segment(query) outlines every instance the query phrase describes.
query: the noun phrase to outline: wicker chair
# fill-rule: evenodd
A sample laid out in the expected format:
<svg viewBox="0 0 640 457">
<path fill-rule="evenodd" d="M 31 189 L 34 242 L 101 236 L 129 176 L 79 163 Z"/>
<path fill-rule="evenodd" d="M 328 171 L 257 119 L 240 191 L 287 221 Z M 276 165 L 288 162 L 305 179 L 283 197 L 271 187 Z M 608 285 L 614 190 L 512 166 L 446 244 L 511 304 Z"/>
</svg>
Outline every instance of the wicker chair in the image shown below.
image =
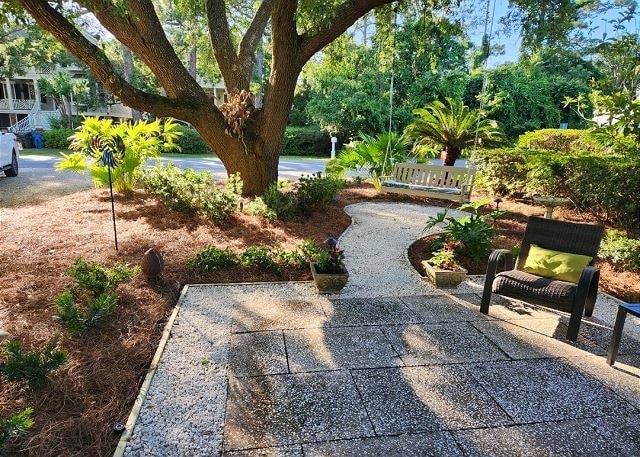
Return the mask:
<svg viewBox="0 0 640 457">
<path fill-rule="evenodd" d="M 488 314 L 492 293 L 522 300 L 528 302 L 561 310 L 571 314 L 566 338 L 574 342 L 577 338 L 583 312 L 588 317 L 592 315 L 597 295 L 599 276 L 599 270 L 593 266 L 605 228 L 597 225 L 575 223 L 535 217 L 530 217 L 526 228 L 519 255 L 514 269 L 513 257 L 510 251 L 502 249 L 496 250 L 490 255 L 480 309 L 483 314 Z M 569 253 L 591 256 L 593 260 L 583 271 L 577 285 L 572 283 L 545 278 L 522 271 L 532 243 L 544 248 Z M 505 271 L 496 274 L 500 260 L 504 260 Z"/>
</svg>

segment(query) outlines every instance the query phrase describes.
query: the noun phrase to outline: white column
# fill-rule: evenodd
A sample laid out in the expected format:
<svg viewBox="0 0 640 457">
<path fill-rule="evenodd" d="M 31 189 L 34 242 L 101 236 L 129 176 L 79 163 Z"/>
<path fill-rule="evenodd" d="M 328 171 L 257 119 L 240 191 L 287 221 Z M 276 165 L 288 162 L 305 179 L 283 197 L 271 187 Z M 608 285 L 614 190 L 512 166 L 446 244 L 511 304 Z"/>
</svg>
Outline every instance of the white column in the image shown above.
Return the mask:
<svg viewBox="0 0 640 457">
<path fill-rule="evenodd" d="M 34 88 L 35 103 L 34 108 L 35 106 L 35 111 L 41 111 L 41 96 L 38 81 L 36 78 L 33 78 Z"/>
<path fill-rule="evenodd" d="M 11 84 L 11 82 L 9 78 L 5 78 L 5 80 L 7 88 L 7 95 L 9 107 L 9 110 L 14 110 L 13 95 L 13 88 Z"/>
</svg>

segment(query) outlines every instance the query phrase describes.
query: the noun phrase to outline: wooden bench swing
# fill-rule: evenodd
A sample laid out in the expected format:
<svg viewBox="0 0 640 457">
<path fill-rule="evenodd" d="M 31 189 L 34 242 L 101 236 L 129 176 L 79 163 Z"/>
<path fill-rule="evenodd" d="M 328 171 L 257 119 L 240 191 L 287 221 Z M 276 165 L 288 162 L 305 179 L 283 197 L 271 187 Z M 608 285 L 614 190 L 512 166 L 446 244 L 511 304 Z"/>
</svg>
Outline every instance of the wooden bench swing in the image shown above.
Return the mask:
<svg viewBox="0 0 640 457">
<path fill-rule="evenodd" d="M 381 190 L 385 192 L 452 200 L 463 203 L 469 201 L 473 188 L 476 171 L 474 167 L 459 167 L 412 163 L 395 163 L 392 176 L 383 178 Z"/>
</svg>

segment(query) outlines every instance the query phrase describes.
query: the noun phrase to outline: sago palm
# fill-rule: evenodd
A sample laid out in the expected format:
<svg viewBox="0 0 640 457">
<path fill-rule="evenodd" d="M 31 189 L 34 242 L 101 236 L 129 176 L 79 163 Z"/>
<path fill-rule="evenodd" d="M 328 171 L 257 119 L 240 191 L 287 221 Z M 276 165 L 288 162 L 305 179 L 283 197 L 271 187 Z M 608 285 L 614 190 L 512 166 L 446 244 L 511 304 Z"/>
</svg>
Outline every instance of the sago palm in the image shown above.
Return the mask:
<svg viewBox="0 0 640 457">
<path fill-rule="evenodd" d="M 422 108 L 412 111 L 417 117 L 406 129 L 406 135 L 418 145 L 437 146 L 442 148 L 446 153 L 444 165 L 452 166 L 465 148 L 473 146 L 477 135 L 478 142 L 484 146 L 491 146 L 498 145 L 504 141 L 504 135 L 496 122 L 486 118 L 483 112 L 479 110 L 470 110 L 462 101 L 446 98 L 446 104 L 440 101 L 436 101 Z"/>
</svg>

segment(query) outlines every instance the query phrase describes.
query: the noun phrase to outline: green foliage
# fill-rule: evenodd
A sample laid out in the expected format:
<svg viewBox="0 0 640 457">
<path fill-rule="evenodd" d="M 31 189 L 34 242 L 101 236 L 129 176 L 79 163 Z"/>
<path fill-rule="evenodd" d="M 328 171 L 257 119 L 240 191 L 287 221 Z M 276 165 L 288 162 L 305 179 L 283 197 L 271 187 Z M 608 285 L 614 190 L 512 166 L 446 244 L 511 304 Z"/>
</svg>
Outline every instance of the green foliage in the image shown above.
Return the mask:
<svg viewBox="0 0 640 457">
<path fill-rule="evenodd" d="M 103 318 L 113 313 L 119 300 L 116 289 L 119 284 L 130 280 L 139 273 L 139 267 L 133 268 L 123 264 L 116 264 L 110 268 L 93 261 L 88 262 L 82 259 L 77 258 L 67 272 L 74 280 L 74 285 L 71 290 L 65 291 L 55 297 L 54 302 L 57 308 L 56 319 L 75 337 L 82 335 L 87 329 L 95 325 Z"/>
<path fill-rule="evenodd" d="M 197 172 L 191 169 L 181 170 L 172 163 L 165 166 L 159 163 L 155 167 L 145 170 L 141 180 L 144 187 L 150 192 L 158 197 L 170 208 L 176 211 L 190 213 L 198 213 L 211 220 L 222 220 L 232 215 L 238 209 L 242 188 L 242 182 L 237 174 L 228 179 L 224 189 L 219 189 L 214 185 L 211 174 L 207 172 Z"/>
<path fill-rule="evenodd" d="M 198 252 L 193 260 L 189 261 L 188 265 L 191 268 L 206 271 L 211 271 L 229 268 L 239 264 L 240 260 L 237 254 L 227 248 L 224 250 L 212 245 Z"/>
<path fill-rule="evenodd" d="M 619 271 L 640 271 L 640 239 L 629 238 L 619 231 L 607 231 L 606 235 L 600 248 L 599 255 L 600 258 L 607 261 L 612 264 L 615 269 Z"/>
<path fill-rule="evenodd" d="M 435 267 L 446 270 L 456 270 L 462 268 L 456 260 L 455 249 L 457 243 L 449 243 L 445 243 L 442 248 L 434 252 L 428 262 Z"/>
<path fill-rule="evenodd" d="M 569 198 L 578 209 L 592 215 L 600 220 L 625 230 L 632 236 L 638 234 L 640 205 L 640 160 L 614 155 L 607 155 L 583 153 L 568 153 L 560 155 L 546 151 L 507 149 L 496 149 L 488 151 L 479 151 L 477 157 L 481 163 L 476 184 L 480 187 L 499 195 L 551 195 Z"/>
<path fill-rule="evenodd" d="M 44 383 L 49 373 L 62 367 L 67 361 L 68 355 L 66 351 L 61 350 L 57 350 L 59 338 L 56 336 L 49 341 L 42 349 L 31 351 L 25 351 L 21 342 L 14 340 L 8 342 L 5 347 L 4 354 L 4 359 L 0 363 L 0 374 L 7 382 L 16 381 L 26 381 L 32 386 L 38 387 Z"/>
<path fill-rule="evenodd" d="M 70 146 L 71 142 L 70 136 L 71 138 L 74 134 L 74 131 L 72 129 L 62 128 L 57 129 L 52 129 L 44 132 L 43 136 L 44 138 L 44 146 L 47 148 L 68 150 Z"/>
<path fill-rule="evenodd" d="M 480 260 L 488 255 L 491 250 L 491 243 L 494 236 L 494 231 L 489 222 L 490 218 L 479 214 L 479 209 L 490 201 L 482 201 L 471 204 L 462 205 L 459 210 L 472 209 L 473 213 L 458 219 L 447 215 L 447 210 L 440 212 L 434 217 L 429 217 L 425 230 L 431 229 L 444 222 L 442 229 L 445 242 L 456 242 L 456 250 L 461 254 L 467 255 L 475 260 Z"/>
<path fill-rule="evenodd" d="M 279 273 L 281 272 L 281 268 L 277 261 L 277 254 L 271 249 L 264 247 L 250 246 L 244 251 L 240 257 L 240 263 L 246 267 L 253 267 L 272 272 Z"/>
<path fill-rule="evenodd" d="M 504 141 L 504 136 L 495 121 L 486 118 L 485 113 L 479 110 L 471 110 L 460 100 L 455 100 L 451 98 L 446 98 L 446 104 L 437 100 L 421 109 L 417 109 L 413 111 L 417 118 L 406 129 L 406 134 L 410 139 L 414 140 L 416 145 L 436 146 L 445 149 L 447 156 L 444 164 L 453 165 L 464 149 L 473 146 L 477 137 L 478 143 L 487 146 L 496 146 Z"/>
<path fill-rule="evenodd" d="M 174 147 L 166 152 L 188 154 L 204 154 L 212 152 L 210 147 L 202 138 L 198 132 L 194 128 L 182 125 L 178 125 L 176 128 L 176 132 L 180 134 L 174 142 Z"/>
<path fill-rule="evenodd" d="M 169 120 L 162 122 L 158 120 L 151 122 L 141 121 L 134 123 L 125 122 L 115 125 L 111 119 L 100 119 L 96 117 L 87 117 L 84 121 L 80 130 L 75 133 L 69 148 L 76 153 L 63 156 L 63 160 L 56 165 L 56 170 L 67 170 L 83 172 L 88 165 L 86 159 L 91 158 L 90 171 L 96 187 L 108 185 L 108 171 L 106 163 L 111 162 L 113 166 L 111 172 L 114 188 L 120 192 L 129 192 L 136 186 L 141 170 L 149 158 L 157 157 L 162 150 L 171 150 L 174 146 L 174 142 L 180 134 L 177 130 L 177 124 Z"/>
<path fill-rule="evenodd" d="M 315 267 L 317 272 L 323 274 L 343 274 L 346 270 L 344 263 L 344 252 L 338 248 L 337 242 L 325 248 L 321 248 L 317 253 L 315 259 Z"/>
<path fill-rule="evenodd" d="M 589 130 L 565 129 L 540 129 L 542 130 L 531 131 L 519 136 L 515 147 L 526 149 L 531 149 L 546 150 L 560 152 L 574 152 L 578 151 L 599 152 L 600 148 L 592 137 Z"/>
<path fill-rule="evenodd" d="M 30 407 L 13 414 L 6 418 L 0 420 L 0 451 L 8 439 L 14 438 L 20 436 L 25 435 L 32 426 L 33 422 L 31 416 L 34 410 Z"/>
<path fill-rule="evenodd" d="M 293 190 L 286 192 L 281 191 L 277 184 L 273 184 L 267 188 L 261 199 L 269 210 L 271 215 L 275 215 L 276 219 L 285 221 L 298 217 L 307 215 L 316 210 L 324 208 L 330 203 L 336 199 L 338 193 L 344 186 L 344 181 L 340 179 L 332 177 L 323 177 L 320 172 L 307 176 L 302 176 Z"/>
<path fill-rule="evenodd" d="M 320 157 L 329 155 L 331 150 L 331 143 L 329 134 L 313 124 L 308 126 L 288 126 L 286 129 L 280 154 L 282 156 L 287 156 L 291 155 L 298 156 L 313 156 Z"/>
<path fill-rule="evenodd" d="M 382 178 L 391 174 L 395 164 L 406 161 L 408 157 L 409 142 L 406 137 L 392 133 L 390 137 L 386 132 L 375 137 L 360 133 L 361 140 L 346 147 L 338 156 L 336 161 L 326 165 L 332 175 L 340 174 L 343 169 L 365 170 L 377 190 L 381 189 Z"/>
<path fill-rule="evenodd" d="M 118 284 L 131 280 L 139 271 L 139 268 L 133 268 L 124 264 L 116 264 L 110 268 L 106 267 L 95 261 L 86 261 L 80 258 L 77 258 L 67 272 L 74 280 L 77 288 L 87 291 L 90 291 L 97 295 L 116 288 Z"/>
<path fill-rule="evenodd" d="M 263 217 L 274 220 L 277 219 L 277 214 L 269 208 L 262 197 L 255 197 L 254 199 L 244 206 L 244 211 L 248 214 Z"/>
</svg>

